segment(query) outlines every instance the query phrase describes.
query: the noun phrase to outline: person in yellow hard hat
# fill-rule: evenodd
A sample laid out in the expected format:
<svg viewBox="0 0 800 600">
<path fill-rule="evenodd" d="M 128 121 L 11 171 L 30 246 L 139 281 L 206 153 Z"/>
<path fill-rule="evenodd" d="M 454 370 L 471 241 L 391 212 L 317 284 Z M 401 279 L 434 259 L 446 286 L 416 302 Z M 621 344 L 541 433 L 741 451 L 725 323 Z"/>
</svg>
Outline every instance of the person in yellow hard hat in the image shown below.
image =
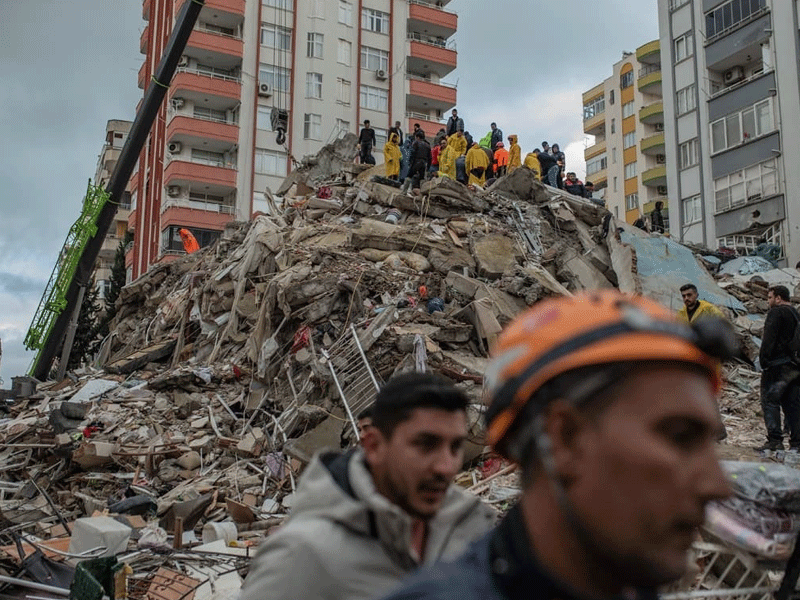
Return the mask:
<svg viewBox="0 0 800 600">
<path fill-rule="evenodd" d="M 395 600 L 447 599 L 528 600 L 623 598 L 627 600 L 656 600 L 658 587 L 682 577 L 688 568 L 687 552 L 703 522 L 706 503 L 729 496 L 731 487 L 715 455 L 715 437 L 722 424 L 714 400 L 721 386 L 720 361 L 736 347 L 733 329 L 723 320 L 702 319 L 692 328 L 656 302 L 639 297 L 631 298 L 611 290 L 543 301 L 516 319 L 500 336 L 484 378 L 488 442 L 496 452 L 520 466 L 522 496 L 494 531 L 457 560 L 418 574 L 388 598 Z"/>
</svg>

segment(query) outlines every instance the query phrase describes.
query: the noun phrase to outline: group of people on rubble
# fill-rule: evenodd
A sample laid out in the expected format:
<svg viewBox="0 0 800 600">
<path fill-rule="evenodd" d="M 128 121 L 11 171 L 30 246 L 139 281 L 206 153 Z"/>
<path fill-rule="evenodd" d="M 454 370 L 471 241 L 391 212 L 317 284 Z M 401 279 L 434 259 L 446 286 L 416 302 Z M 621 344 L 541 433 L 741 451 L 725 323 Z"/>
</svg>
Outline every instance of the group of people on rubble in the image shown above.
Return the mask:
<svg viewBox="0 0 800 600">
<path fill-rule="evenodd" d="M 419 123 L 414 124 L 414 130 L 404 138 L 399 120 L 390 130 L 383 150 L 386 178 L 402 183 L 403 191 L 418 189 L 423 179 L 438 176 L 448 177 L 470 186 L 483 187 L 519 168 L 529 168 L 536 178 L 546 184 L 603 205 L 603 200 L 593 198 L 594 187 L 591 182 L 582 183 L 572 171 L 565 172 L 565 155 L 557 143 L 552 145 L 545 141 L 523 158 L 517 135 L 508 135 L 509 148 L 505 147 L 503 131 L 493 121 L 489 131 L 477 142 L 465 128 L 463 119 L 454 108 L 446 124 L 439 131 L 430 144 Z M 359 135 L 360 161 L 364 164 L 376 164 L 372 151 L 376 143 L 375 133 L 367 119 Z"/>
</svg>

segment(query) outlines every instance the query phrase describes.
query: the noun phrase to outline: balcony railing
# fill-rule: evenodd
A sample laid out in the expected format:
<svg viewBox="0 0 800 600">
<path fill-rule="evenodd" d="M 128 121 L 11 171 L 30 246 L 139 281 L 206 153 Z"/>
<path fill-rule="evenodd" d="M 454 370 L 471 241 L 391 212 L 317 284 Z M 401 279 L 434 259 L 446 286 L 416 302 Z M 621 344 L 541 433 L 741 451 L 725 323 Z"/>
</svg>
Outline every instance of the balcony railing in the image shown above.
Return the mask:
<svg viewBox="0 0 800 600">
<path fill-rule="evenodd" d="M 195 31 L 196 30 L 231 39 L 239 40 L 243 40 L 242 35 L 230 34 L 218 31 L 212 28 L 207 27 L 202 24 L 200 24 L 195 27 Z"/>
<path fill-rule="evenodd" d="M 162 212 L 172 207 L 193 209 L 232 215 L 235 211 L 235 207 L 231 205 L 226 205 L 213 202 L 208 202 L 195 200 L 175 199 L 170 198 L 165 200 L 162 206 Z"/>
<path fill-rule="evenodd" d="M 176 73 L 188 73 L 212 78 L 230 82 L 241 83 L 241 77 L 222 74 L 211 71 L 187 67 L 180 67 L 176 69 Z"/>
<path fill-rule="evenodd" d="M 457 50 L 456 43 L 454 39 L 447 40 L 443 38 L 436 38 L 424 35 L 414 32 L 407 32 L 407 39 L 450 50 Z"/>
<path fill-rule="evenodd" d="M 435 9 L 445 13 L 456 15 L 459 14 L 455 11 L 447 10 L 434 4 L 430 2 L 427 2 L 423 0 L 408 0 L 408 4 L 413 4 Z"/>
<path fill-rule="evenodd" d="M 406 76 L 407 79 L 429 83 L 434 85 L 438 85 L 452 89 L 457 89 L 457 85 L 440 81 L 434 81 L 430 78 L 425 77 L 413 74 L 407 73 Z"/>
<path fill-rule="evenodd" d="M 438 118 L 433 116 L 415 112 L 411 112 L 407 111 L 405 114 L 406 118 L 411 119 L 421 120 L 438 123 L 442 123 L 442 120 Z"/>
<path fill-rule="evenodd" d="M 638 73 L 638 78 L 640 79 L 652 73 L 661 71 L 661 65 L 649 65 L 640 69 Z"/>
</svg>

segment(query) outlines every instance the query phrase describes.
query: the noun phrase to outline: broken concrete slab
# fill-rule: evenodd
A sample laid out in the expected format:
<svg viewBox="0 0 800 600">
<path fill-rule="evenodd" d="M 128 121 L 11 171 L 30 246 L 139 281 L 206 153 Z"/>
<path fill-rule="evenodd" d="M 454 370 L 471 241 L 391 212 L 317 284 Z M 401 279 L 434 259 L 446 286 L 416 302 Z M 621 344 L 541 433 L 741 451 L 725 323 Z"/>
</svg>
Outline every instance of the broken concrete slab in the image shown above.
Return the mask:
<svg viewBox="0 0 800 600">
<path fill-rule="evenodd" d="M 471 245 L 472 253 L 476 261 L 479 275 L 490 279 L 498 279 L 505 273 L 515 269 L 522 257 L 515 240 L 502 234 L 491 234 L 480 237 L 473 238 Z"/>
<path fill-rule="evenodd" d="M 284 451 L 287 455 L 300 461 L 303 463 L 308 464 L 316 452 L 325 448 L 337 448 L 339 445 L 343 428 L 346 424 L 340 419 L 332 417 L 328 417 L 318 426 L 299 437 L 288 441 L 284 446 Z"/>
</svg>

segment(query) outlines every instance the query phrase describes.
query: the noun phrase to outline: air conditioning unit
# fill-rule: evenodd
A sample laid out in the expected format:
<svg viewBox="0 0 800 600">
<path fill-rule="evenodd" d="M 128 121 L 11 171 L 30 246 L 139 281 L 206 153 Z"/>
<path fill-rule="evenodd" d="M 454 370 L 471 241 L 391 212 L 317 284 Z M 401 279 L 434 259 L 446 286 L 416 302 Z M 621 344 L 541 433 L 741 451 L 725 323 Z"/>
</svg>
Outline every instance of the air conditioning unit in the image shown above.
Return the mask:
<svg viewBox="0 0 800 600">
<path fill-rule="evenodd" d="M 185 104 L 185 100 L 182 98 L 178 97 L 174 97 L 171 102 L 172 102 L 172 107 L 177 110 L 178 110 L 183 108 Z"/>
<path fill-rule="evenodd" d="M 272 97 L 272 90 L 270 85 L 266 83 L 260 83 L 259 85 L 258 92 L 259 96 L 266 97 Z"/>
<path fill-rule="evenodd" d="M 666 156 L 662 154 L 657 154 L 656 157 L 656 163 L 659 164 L 665 164 L 666 162 Z"/>
<path fill-rule="evenodd" d="M 662 196 L 663 196 L 667 195 L 668 191 L 668 190 L 667 186 L 657 186 L 657 193 Z"/>
<path fill-rule="evenodd" d="M 174 198 L 179 196 L 181 192 L 181 190 L 180 186 L 172 185 L 167 187 L 167 195 Z"/>
<path fill-rule="evenodd" d="M 723 76 L 724 82 L 726 85 L 730 85 L 734 84 L 743 80 L 745 76 L 745 72 L 743 66 L 735 66 L 730 69 L 726 71 Z"/>
<path fill-rule="evenodd" d="M 376 79 L 383 81 L 387 79 L 387 74 L 385 70 L 381 69 L 380 69 L 375 72 Z"/>
<path fill-rule="evenodd" d="M 167 146 L 168 152 L 172 154 L 176 154 L 180 153 L 182 146 L 180 142 L 170 142 Z"/>
<path fill-rule="evenodd" d="M 656 123 L 655 126 L 655 131 L 658 132 L 663 132 L 664 130 L 664 124 L 662 123 Z"/>
<path fill-rule="evenodd" d="M 182 55 L 179 60 L 177 66 L 180 67 L 187 67 L 189 64 L 189 57 L 186 55 Z"/>
</svg>

